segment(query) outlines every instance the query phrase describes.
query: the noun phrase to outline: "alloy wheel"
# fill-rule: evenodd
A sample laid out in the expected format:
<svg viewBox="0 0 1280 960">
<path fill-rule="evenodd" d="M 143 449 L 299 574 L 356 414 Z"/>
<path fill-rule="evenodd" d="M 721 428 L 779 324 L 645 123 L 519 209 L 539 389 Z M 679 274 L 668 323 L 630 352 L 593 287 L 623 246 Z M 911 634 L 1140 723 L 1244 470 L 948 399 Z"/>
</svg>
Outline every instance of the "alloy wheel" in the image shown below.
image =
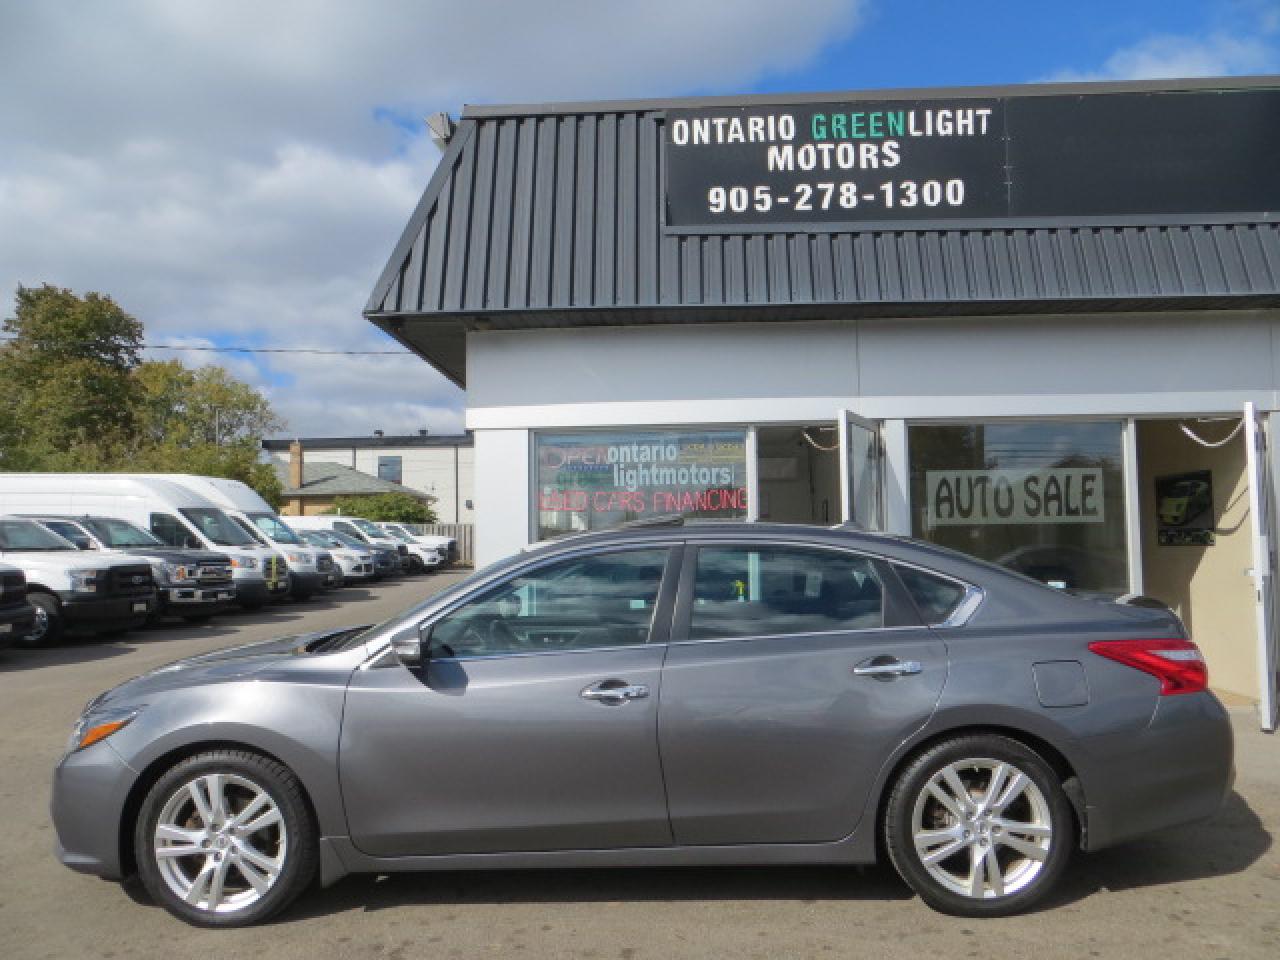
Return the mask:
<svg viewBox="0 0 1280 960">
<path fill-rule="evenodd" d="M 1031 777 L 1014 763 L 986 758 L 949 762 L 931 776 L 915 798 L 911 819 L 911 835 L 917 857 L 930 876 L 947 891 L 976 900 L 989 900 L 1013 895 L 1032 884 L 1044 868 L 1055 835 L 1050 803 Z"/>
<path fill-rule="evenodd" d="M 279 807 L 265 789 L 243 776 L 211 772 L 188 781 L 171 794 L 158 816 L 152 843 L 153 855 L 162 880 L 177 897 L 196 909 L 212 913 L 233 913 L 254 905 L 268 893 L 279 879 L 288 851 L 288 833 Z"/>
</svg>

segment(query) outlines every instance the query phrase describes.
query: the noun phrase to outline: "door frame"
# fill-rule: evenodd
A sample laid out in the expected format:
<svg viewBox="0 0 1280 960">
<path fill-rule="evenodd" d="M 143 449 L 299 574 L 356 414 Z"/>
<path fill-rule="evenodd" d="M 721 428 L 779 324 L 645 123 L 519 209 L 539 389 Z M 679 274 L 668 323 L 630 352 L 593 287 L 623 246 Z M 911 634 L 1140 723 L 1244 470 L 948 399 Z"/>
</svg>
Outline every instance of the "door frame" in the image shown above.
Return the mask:
<svg viewBox="0 0 1280 960">
<path fill-rule="evenodd" d="M 886 485 L 884 421 L 865 418 L 845 407 L 837 411 L 837 421 L 839 432 L 839 460 L 841 507 L 841 522 L 845 524 L 856 523 L 869 530 L 882 531 L 886 529 Z M 852 433 L 856 428 L 871 433 L 874 444 L 874 482 L 876 486 L 875 516 L 868 518 L 857 518 L 854 506 L 855 489 L 852 475 L 853 459 L 850 445 Z"/>
<path fill-rule="evenodd" d="M 1280 626 L 1277 622 L 1277 566 L 1275 545 L 1276 539 L 1277 503 L 1274 482 L 1280 462 L 1275 442 L 1278 413 L 1271 411 L 1258 411 L 1252 401 L 1246 401 L 1243 406 L 1252 542 L 1252 566 L 1249 572 L 1253 580 L 1255 591 L 1256 667 L 1258 675 L 1258 712 L 1261 729 L 1273 733 L 1277 726 L 1279 676 L 1277 660 Z"/>
</svg>

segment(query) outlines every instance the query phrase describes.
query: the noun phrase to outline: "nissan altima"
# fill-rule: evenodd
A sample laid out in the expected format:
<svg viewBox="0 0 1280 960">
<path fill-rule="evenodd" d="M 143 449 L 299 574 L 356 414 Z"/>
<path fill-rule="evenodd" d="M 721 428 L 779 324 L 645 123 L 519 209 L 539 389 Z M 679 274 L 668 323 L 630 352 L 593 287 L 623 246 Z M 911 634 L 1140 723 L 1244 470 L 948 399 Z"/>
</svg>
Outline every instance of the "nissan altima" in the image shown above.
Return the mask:
<svg viewBox="0 0 1280 960">
<path fill-rule="evenodd" d="M 52 809 L 62 863 L 113 880 L 137 872 L 154 900 L 194 925 L 235 926 L 262 921 L 316 883 L 331 884 L 349 872 L 550 867 L 869 863 L 884 855 L 925 903 L 951 914 L 992 917 L 1024 910 L 1045 899 L 1077 850 L 1092 851 L 1214 814 L 1233 784 L 1232 743 L 1227 714 L 1208 688 L 1204 661 L 1174 613 L 1157 605 L 1070 595 L 993 565 L 922 543 L 844 529 L 694 522 L 645 525 L 560 540 L 503 560 L 383 624 L 282 639 L 190 658 L 132 680 L 91 700 L 75 726 L 55 774 Z"/>
</svg>

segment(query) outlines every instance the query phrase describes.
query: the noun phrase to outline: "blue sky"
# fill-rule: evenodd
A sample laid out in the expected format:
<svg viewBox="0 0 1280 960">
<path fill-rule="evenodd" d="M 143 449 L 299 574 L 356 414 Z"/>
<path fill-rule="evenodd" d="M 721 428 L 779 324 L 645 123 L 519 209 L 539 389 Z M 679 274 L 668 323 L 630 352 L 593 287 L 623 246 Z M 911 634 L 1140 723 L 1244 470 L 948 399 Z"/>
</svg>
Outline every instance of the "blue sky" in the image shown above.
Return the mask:
<svg viewBox="0 0 1280 960">
<path fill-rule="evenodd" d="M 1280 73 L 1280 0 L 1079 0 L 1071 4 L 1002 0 L 553 0 L 270 0 L 66 0 L 25 3 L 0 1 L 0 250 L 0 292 L 44 282 L 110 294 L 145 323 L 150 341 L 173 345 L 299 346 L 342 350 L 384 350 L 392 344 L 361 317 L 362 306 L 439 158 L 421 123 L 426 114 L 479 103 L 1016 83 L 1058 79 L 1107 79 Z M 414 357 L 190 354 L 188 363 L 219 362 L 266 392 L 295 435 L 462 429 L 464 395 Z"/>
</svg>

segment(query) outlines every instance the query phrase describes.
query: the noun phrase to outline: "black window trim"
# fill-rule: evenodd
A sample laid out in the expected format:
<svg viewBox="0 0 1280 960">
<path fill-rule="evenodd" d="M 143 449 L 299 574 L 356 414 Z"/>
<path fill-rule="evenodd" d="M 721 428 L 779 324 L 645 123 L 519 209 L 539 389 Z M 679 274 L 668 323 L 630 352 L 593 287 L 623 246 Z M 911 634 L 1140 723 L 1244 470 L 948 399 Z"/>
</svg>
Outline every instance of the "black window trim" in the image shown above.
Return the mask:
<svg viewBox="0 0 1280 960">
<path fill-rule="evenodd" d="M 719 643 L 738 643 L 756 640 L 830 636 L 835 635 L 928 630 L 913 601 L 891 567 L 895 560 L 875 553 L 839 544 L 788 539 L 739 536 L 733 537 L 700 539 L 686 542 L 685 558 L 672 628 L 671 645 L 685 645 Z M 705 547 L 713 548 L 732 547 L 745 549 L 796 548 L 840 553 L 871 562 L 886 594 L 892 592 L 894 602 L 903 610 L 913 613 L 918 622 L 834 630 L 752 634 L 745 636 L 714 638 L 691 638 L 689 634 L 695 589 L 698 550 Z M 922 570 L 927 569 L 911 564 Z"/>
<path fill-rule="evenodd" d="M 646 642 L 642 644 L 628 644 L 541 651 L 524 651 L 437 658 L 440 662 L 459 663 L 488 660 L 570 655 L 614 651 L 644 649 L 667 646 L 672 628 L 676 593 L 681 577 L 683 557 L 687 550 L 683 542 L 676 540 L 610 544 L 606 547 L 594 547 L 560 552 L 502 572 L 500 576 L 487 580 L 444 606 L 431 611 L 409 629 L 416 631 L 429 624 L 434 624 L 466 604 L 515 579 L 567 560 L 643 550 L 666 549 L 668 554 L 662 575 Z M 381 656 L 376 656 L 365 666 L 375 666 L 381 661 Z"/>
</svg>

